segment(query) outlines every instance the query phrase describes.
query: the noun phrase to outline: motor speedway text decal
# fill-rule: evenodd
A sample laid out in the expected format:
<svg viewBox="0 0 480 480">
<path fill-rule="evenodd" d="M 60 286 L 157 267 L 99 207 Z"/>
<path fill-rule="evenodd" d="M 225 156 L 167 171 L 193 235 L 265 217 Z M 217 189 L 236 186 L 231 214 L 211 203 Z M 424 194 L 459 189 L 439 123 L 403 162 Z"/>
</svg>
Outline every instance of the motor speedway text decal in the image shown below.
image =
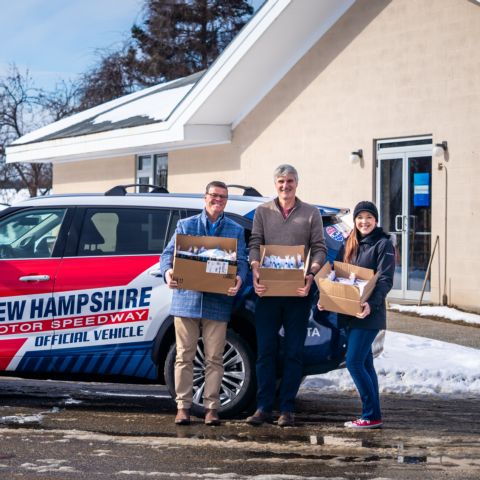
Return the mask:
<svg viewBox="0 0 480 480">
<path fill-rule="evenodd" d="M 103 326 L 112 324 L 144 321 L 148 320 L 152 286 L 140 288 L 134 288 L 114 289 L 89 293 L 79 293 L 55 296 L 35 297 L 28 299 L 5 301 L 0 301 L 0 335 L 10 335 L 36 333 L 40 333 L 53 330 L 61 330 Z"/>
</svg>

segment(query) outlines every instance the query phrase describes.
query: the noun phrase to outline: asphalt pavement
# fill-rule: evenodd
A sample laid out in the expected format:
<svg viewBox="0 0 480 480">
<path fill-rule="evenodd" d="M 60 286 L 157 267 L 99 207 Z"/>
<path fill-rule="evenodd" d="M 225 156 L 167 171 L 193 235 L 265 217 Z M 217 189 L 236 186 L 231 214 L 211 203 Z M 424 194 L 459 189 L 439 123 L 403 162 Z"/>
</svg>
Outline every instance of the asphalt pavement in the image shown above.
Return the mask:
<svg viewBox="0 0 480 480">
<path fill-rule="evenodd" d="M 396 311 L 389 310 L 387 313 L 387 329 L 397 332 L 419 336 L 456 344 L 468 347 L 480 349 L 480 325 L 467 325 L 438 318 L 427 318 L 412 314 L 401 313 Z"/>
<path fill-rule="evenodd" d="M 219 427 L 206 427 L 202 418 L 195 417 L 191 427 L 176 427 L 173 422 L 175 406 L 164 386 L 49 381 L 5 377 L 0 379 L 0 479 L 55 480 L 127 479 L 131 480 L 185 478 L 248 480 L 264 479 L 361 480 L 478 480 L 480 470 L 480 433 L 478 420 L 478 397 L 466 395 L 460 397 L 382 394 L 382 406 L 386 421 L 384 429 L 365 431 L 348 431 L 342 423 L 358 411 L 358 396 L 353 392 L 320 393 L 313 391 L 302 392 L 298 398 L 297 427 L 283 429 L 273 424 L 255 428 L 245 424 L 242 417 L 227 420 Z M 388 311 L 388 326 L 390 330 L 444 341 L 480 349 L 480 327 Z"/>
<path fill-rule="evenodd" d="M 73 382 L 37 381 L 3 378 L 0 382 L 0 479 L 48 480 L 143 479 L 263 480 L 478 480 L 480 468 L 480 428 L 478 422 L 478 397 L 456 398 L 404 395 L 381 395 L 386 422 L 382 430 L 352 431 L 343 428 L 343 422 L 358 411 L 358 396 L 353 393 L 333 393 L 303 392 L 298 399 L 297 426 L 283 429 L 274 424 L 255 427 L 245 424 L 244 417 L 225 419 L 220 427 L 205 427 L 202 418 L 194 417 L 191 426 L 179 427 L 174 425 L 175 408 L 164 387 L 109 384 L 80 384 Z"/>
</svg>

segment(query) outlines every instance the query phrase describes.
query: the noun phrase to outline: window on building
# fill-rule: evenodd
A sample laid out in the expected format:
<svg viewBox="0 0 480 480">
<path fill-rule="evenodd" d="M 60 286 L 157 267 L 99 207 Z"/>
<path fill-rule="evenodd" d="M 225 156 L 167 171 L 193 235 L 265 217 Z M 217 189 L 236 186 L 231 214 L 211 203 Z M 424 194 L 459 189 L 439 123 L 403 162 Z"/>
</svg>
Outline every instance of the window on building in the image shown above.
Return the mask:
<svg viewBox="0 0 480 480">
<path fill-rule="evenodd" d="M 162 153 L 163 154 L 143 155 L 139 155 L 137 158 L 136 179 L 136 183 L 143 185 L 154 185 L 162 187 L 166 189 L 168 188 L 168 154 Z M 146 187 L 141 186 L 136 188 L 138 192 L 143 193 L 150 190 Z"/>
</svg>

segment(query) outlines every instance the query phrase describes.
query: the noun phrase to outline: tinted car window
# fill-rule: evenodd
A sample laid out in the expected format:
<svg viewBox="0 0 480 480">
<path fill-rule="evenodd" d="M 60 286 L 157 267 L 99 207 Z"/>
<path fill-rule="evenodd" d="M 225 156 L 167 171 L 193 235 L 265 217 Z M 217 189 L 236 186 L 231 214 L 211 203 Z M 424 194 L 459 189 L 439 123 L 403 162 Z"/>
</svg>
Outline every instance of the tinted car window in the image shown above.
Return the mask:
<svg viewBox="0 0 480 480">
<path fill-rule="evenodd" d="M 65 213 L 65 209 L 47 209 L 43 210 L 30 210 L 18 212 L 8 216 L 0 221 L 0 258 L 47 258 L 51 257 Z"/>
<path fill-rule="evenodd" d="M 111 208 L 105 209 L 93 208 L 86 211 L 81 230 L 78 251 L 78 255 L 82 256 L 95 255 L 121 255 L 144 254 L 157 254 L 162 252 L 170 214 L 170 209 L 135 209 L 123 208 L 115 209 Z"/>
<path fill-rule="evenodd" d="M 167 245 L 170 240 L 175 232 L 178 220 L 180 219 L 180 211 L 175 210 L 171 212 L 171 215 L 168 228 L 165 245 Z"/>
</svg>

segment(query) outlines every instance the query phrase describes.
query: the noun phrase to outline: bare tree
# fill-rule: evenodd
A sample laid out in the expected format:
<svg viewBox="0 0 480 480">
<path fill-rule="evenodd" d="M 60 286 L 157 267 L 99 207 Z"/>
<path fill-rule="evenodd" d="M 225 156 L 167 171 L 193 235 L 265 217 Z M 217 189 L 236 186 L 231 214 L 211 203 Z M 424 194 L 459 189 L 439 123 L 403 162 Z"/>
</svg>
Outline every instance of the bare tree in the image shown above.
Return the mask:
<svg viewBox="0 0 480 480">
<path fill-rule="evenodd" d="M 64 117 L 76 111 L 76 99 L 77 91 L 74 85 L 63 82 L 55 89 L 54 93 L 48 93 L 35 87 L 29 72 L 21 73 L 15 65 L 11 65 L 5 77 L 0 77 L 0 188 L 28 189 L 30 196 L 47 193 L 52 187 L 52 168 L 50 163 L 5 163 L 5 147 L 20 137 L 33 130 Z"/>
</svg>

